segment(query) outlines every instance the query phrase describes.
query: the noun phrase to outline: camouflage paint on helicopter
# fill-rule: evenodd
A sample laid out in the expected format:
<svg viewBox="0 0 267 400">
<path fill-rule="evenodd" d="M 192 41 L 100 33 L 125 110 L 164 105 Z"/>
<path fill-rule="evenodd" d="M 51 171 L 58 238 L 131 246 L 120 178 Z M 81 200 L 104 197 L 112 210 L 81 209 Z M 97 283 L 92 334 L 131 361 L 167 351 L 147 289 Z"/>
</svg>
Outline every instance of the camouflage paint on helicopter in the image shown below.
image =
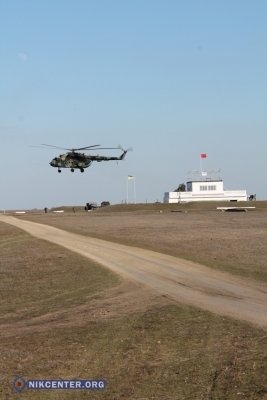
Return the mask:
<svg viewBox="0 0 267 400">
<path fill-rule="evenodd" d="M 132 150 L 132 148 L 125 150 L 119 145 L 116 149 L 120 149 L 124 152 L 118 157 L 101 156 L 99 155 L 95 156 L 89 154 L 87 155 L 83 153 L 78 153 L 77 150 L 84 150 L 89 149 L 94 150 L 109 149 L 113 149 L 115 148 L 102 148 L 97 146 L 101 145 L 95 145 L 93 146 L 89 146 L 77 149 L 64 149 L 66 150 L 71 150 L 65 154 L 62 154 L 58 157 L 56 157 L 50 162 L 50 166 L 58 168 L 58 172 L 61 172 L 61 168 L 70 168 L 72 173 L 76 169 L 80 169 L 81 172 L 84 172 L 84 169 L 89 167 L 93 161 L 99 162 L 116 160 L 116 161 L 124 159 L 127 152 Z M 60 148 L 58 147 L 44 144 L 43 146 L 47 146 L 55 148 Z M 92 148 L 96 147 L 98 148 Z"/>
</svg>

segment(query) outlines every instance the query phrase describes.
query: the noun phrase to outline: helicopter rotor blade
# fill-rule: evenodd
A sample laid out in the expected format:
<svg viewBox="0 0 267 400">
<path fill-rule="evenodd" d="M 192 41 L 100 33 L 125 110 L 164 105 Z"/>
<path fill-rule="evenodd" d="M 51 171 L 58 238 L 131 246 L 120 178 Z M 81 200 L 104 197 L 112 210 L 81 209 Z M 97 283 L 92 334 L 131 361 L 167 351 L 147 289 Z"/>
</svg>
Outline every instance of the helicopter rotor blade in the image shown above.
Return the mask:
<svg viewBox="0 0 267 400">
<path fill-rule="evenodd" d="M 47 144 L 41 144 L 42 146 L 46 146 L 59 149 L 64 150 L 68 150 L 72 151 L 72 149 L 64 148 L 60 147 Z"/>
<path fill-rule="evenodd" d="M 45 149 L 52 150 L 50 148 L 46 147 L 31 145 L 28 146 L 31 147 Z"/>
<path fill-rule="evenodd" d="M 29 147 L 47 148 L 51 148 L 56 149 L 65 150 L 73 152 L 81 150 L 94 150 L 111 149 L 120 149 L 124 151 L 125 151 L 120 145 L 118 147 L 110 148 L 106 148 L 98 147 L 102 145 L 96 145 L 88 146 L 80 148 L 74 148 L 72 149 L 68 148 L 64 148 L 48 144 L 41 144 L 41 146 L 31 146 Z M 127 150 L 126 149 L 126 152 L 132 150 L 132 148 Z M 45 147 L 42 147 L 43 146 Z"/>
<path fill-rule="evenodd" d="M 106 148 L 98 147 L 100 148 L 90 149 L 91 150 L 96 150 L 109 149 L 118 149 L 118 147 L 112 148 Z M 85 149 L 86 149 L 86 148 L 85 147 Z"/>
<path fill-rule="evenodd" d="M 88 148 L 98 147 L 102 145 L 91 145 L 93 146 L 88 146 L 81 148 L 73 149 L 73 151 L 79 150 L 90 149 Z"/>
<path fill-rule="evenodd" d="M 41 144 L 42 146 L 46 146 L 59 149 L 64 150 L 66 150 L 74 152 L 77 150 L 80 150 L 87 149 L 100 146 L 101 145 L 86 146 L 88 147 L 78 148 L 69 149 L 71 148 L 64 148 L 52 145 L 46 144 Z"/>
<path fill-rule="evenodd" d="M 127 150 L 123 149 L 121 145 L 118 145 L 118 148 L 122 150 L 124 152 L 133 151 L 133 147 L 128 148 Z"/>
</svg>

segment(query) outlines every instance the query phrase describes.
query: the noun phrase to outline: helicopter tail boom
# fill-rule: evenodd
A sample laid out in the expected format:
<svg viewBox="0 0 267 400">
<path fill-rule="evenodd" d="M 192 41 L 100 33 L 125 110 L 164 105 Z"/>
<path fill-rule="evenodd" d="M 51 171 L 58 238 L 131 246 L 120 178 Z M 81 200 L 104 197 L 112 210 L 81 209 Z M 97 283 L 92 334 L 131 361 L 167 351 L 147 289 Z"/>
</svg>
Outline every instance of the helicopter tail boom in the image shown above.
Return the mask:
<svg viewBox="0 0 267 400">
<path fill-rule="evenodd" d="M 123 151 L 125 152 L 121 155 L 120 160 L 123 160 L 125 158 L 127 151 Z"/>
</svg>

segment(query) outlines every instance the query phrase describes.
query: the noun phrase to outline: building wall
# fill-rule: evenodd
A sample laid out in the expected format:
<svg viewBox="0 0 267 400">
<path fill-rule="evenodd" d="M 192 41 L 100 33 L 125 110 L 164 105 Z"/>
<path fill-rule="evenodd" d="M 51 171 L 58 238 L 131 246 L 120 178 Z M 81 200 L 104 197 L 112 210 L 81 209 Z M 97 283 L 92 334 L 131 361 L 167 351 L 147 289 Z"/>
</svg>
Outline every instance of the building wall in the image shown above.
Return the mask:
<svg viewBox="0 0 267 400">
<path fill-rule="evenodd" d="M 194 181 L 196 182 L 191 182 L 191 187 L 192 187 L 191 191 L 195 193 L 193 194 L 205 194 L 209 193 L 214 194 L 222 193 L 224 192 L 223 187 L 223 181 Z"/>
<path fill-rule="evenodd" d="M 246 190 L 228 191 L 223 191 L 223 181 L 194 181 L 190 182 L 187 182 L 187 192 L 164 192 L 164 202 L 167 203 L 191 202 L 194 201 L 247 201 L 247 195 Z"/>
</svg>

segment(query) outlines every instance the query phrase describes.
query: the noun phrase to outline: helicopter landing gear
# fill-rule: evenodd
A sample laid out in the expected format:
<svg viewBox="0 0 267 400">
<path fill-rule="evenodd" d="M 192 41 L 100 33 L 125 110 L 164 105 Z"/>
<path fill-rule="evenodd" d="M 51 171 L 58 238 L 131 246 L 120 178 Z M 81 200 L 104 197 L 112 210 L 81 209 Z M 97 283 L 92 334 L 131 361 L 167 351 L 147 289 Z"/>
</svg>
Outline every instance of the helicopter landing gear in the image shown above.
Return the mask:
<svg viewBox="0 0 267 400">
<path fill-rule="evenodd" d="M 80 170 L 83 174 L 84 170 L 82 167 Z"/>
<path fill-rule="evenodd" d="M 75 169 L 71 168 L 71 172 L 74 172 L 74 170 Z"/>
<path fill-rule="evenodd" d="M 61 173 L 61 171 L 62 170 L 58 169 L 58 173 Z"/>
</svg>

